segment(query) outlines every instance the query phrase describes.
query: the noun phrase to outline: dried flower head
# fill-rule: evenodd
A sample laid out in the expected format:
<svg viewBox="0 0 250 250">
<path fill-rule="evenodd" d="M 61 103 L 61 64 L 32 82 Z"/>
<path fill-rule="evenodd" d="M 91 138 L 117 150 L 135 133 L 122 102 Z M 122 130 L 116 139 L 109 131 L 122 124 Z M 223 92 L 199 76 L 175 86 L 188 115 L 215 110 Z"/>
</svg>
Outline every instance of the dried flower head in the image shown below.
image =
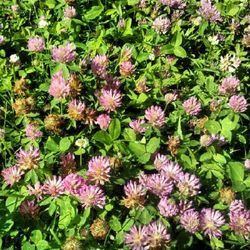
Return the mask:
<svg viewBox="0 0 250 250">
<path fill-rule="evenodd" d="M 95 239 L 100 240 L 104 240 L 109 230 L 109 226 L 107 222 L 98 218 L 99 219 L 95 219 L 90 227 L 90 231 L 92 235 L 94 238 Z"/>
<path fill-rule="evenodd" d="M 45 128 L 50 131 L 56 134 L 60 134 L 62 131 L 64 123 L 64 119 L 62 115 L 55 114 L 51 114 L 47 116 L 46 115 L 44 122 Z"/>
<path fill-rule="evenodd" d="M 62 176 L 64 177 L 72 173 L 75 173 L 76 171 L 76 166 L 75 157 L 73 153 L 66 153 L 68 154 L 61 155 L 60 158 L 60 167 L 59 171 Z"/>
<path fill-rule="evenodd" d="M 19 208 L 19 211 L 22 216 L 32 217 L 31 218 L 33 219 L 37 217 L 39 212 L 39 207 L 36 203 L 35 205 L 35 201 L 32 201 L 26 200 L 22 202 Z"/>
<path fill-rule="evenodd" d="M 83 120 L 85 124 L 88 124 L 93 125 L 96 121 L 96 110 L 88 107 L 86 107 L 84 113 L 84 115 Z"/>
<path fill-rule="evenodd" d="M 175 155 L 179 152 L 178 151 L 180 145 L 180 141 L 181 143 L 179 136 L 169 136 L 169 139 L 167 143 L 168 145 L 168 150 L 172 153 L 170 154 Z"/>
<path fill-rule="evenodd" d="M 28 90 L 27 80 L 23 78 L 19 79 L 21 80 L 17 80 L 16 79 L 15 84 L 13 88 L 13 92 L 17 95 L 25 95 L 27 90 Z"/>
<path fill-rule="evenodd" d="M 34 109 L 35 103 L 35 99 L 34 101 L 33 97 L 29 97 L 27 98 L 17 98 L 13 104 L 12 103 L 12 108 L 15 110 L 16 116 L 21 116 L 26 114 L 30 112 Z"/>
<path fill-rule="evenodd" d="M 220 199 L 223 203 L 230 204 L 231 204 L 232 201 L 235 200 L 235 192 L 229 187 L 224 187 L 226 188 L 222 188 L 220 191 Z"/>
<path fill-rule="evenodd" d="M 75 74 L 71 74 L 68 80 L 68 82 L 70 89 L 70 96 L 74 98 L 75 97 L 81 94 L 82 88 L 83 88 L 81 83 L 77 75 Z"/>
</svg>

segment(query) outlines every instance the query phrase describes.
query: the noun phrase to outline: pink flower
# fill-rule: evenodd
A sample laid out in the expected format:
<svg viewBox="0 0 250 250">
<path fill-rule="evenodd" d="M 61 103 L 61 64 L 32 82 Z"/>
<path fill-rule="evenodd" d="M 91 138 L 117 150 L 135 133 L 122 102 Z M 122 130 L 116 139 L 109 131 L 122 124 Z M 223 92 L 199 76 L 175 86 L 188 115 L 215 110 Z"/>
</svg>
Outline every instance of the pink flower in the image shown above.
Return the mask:
<svg viewBox="0 0 250 250">
<path fill-rule="evenodd" d="M 146 227 L 147 232 L 146 243 L 147 248 L 145 249 L 161 249 L 161 247 L 164 247 L 170 240 L 170 233 L 169 235 L 166 228 L 161 222 L 157 221 L 159 222 L 152 222 L 148 225 Z"/>
<path fill-rule="evenodd" d="M 63 194 L 64 194 L 64 187 L 62 177 L 61 177 L 54 176 L 49 179 L 48 179 L 44 182 L 43 189 L 43 193 L 46 194 L 47 194 L 53 197 L 57 197 Z"/>
<path fill-rule="evenodd" d="M 146 187 L 148 190 L 156 195 L 161 198 L 167 196 L 171 193 L 173 189 L 173 185 L 170 181 L 169 179 L 162 175 L 158 174 L 152 174 L 146 176 L 146 181 L 145 183 Z"/>
<path fill-rule="evenodd" d="M 131 181 L 131 179 L 124 187 L 124 192 L 126 196 L 123 200 L 122 203 L 128 208 L 135 208 L 142 207 L 145 201 L 146 189 L 143 185 L 135 181 Z"/>
<path fill-rule="evenodd" d="M 45 43 L 43 38 L 39 37 L 32 37 L 34 38 L 30 38 L 28 41 L 28 50 L 32 52 L 42 52 L 45 48 Z"/>
<path fill-rule="evenodd" d="M 68 63 L 74 61 L 76 56 L 75 47 L 75 45 L 71 43 L 67 43 L 66 45 L 58 47 L 54 47 L 52 50 L 52 57 L 55 62 L 62 63 Z"/>
<path fill-rule="evenodd" d="M 244 96 L 233 95 L 229 100 L 229 107 L 235 111 L 236 112 L 245 112 L 247 110 L 248 104 Z"/>
<path fill-rule="evenodd" d="M 17 168 L 17 166 L 13 166 L 2 170 L 1 174 L 4 179 L 4 181 L 5 181 L 7 185 L 13 186 L 15 183 L 19 181 L 24 173 L 21 169 Z"/>
<path fill-rule="evenodd" d="M 175 183 L 179 180 L 179 176 L 184 173 L 183 172 L 181 166 L 177 163 L 174 162 L 170 160 L 169 159 L 168 163 L 163 166 L 161 170 L 161 174 L 163 175 L 170 180 L 171 180 Z"/>
<path fill-rule="evenodd" d="M 192 175 L 188 173 L 181 173 L 178 177 L 177 188 L 178 188 L 180 193 L 185 196 L 187 197 L 191 197 L 197 195 L 199 192 L 201 184 L 200 183 L 199 179 L 194 175 Z"/>
<path fill-rule="evenodd" d="M 64 11 L 64 16 L 67 20 L 68 19 L 75 17 L 77 14 L 76 9 L 72 6 L 67 6 Z"/>
<path fill-rule="evenodd" d="M 179 207 L 175 204 L 176 203 L 170 200 L 166 197 L 162 197 L 158 205 L 158 209 L 160 210 L 160 214 L 166 217 L 172 217 L 177 215 L 179 211 L 178 208 Z"/>
<path fill-rule="evenodd" d="M 106 55 L 96 55 L 94 59 L 92 60 L 91 67 L 93 74 L 102 78 L 106 78 L 105 77 L 107 74 L 108 59 Z"/>
<path fill-rule="evenodd" d="M 35 148 L 31 146 L 29 149 L 30 150 L 26 150 L 20 149 L 18 153 L 16 154 L 17 158 L 17 166 L 22 170 L 26 170 L 38 168 L 38 166 L 40 159 L 40 154 L 39 149 Z"/>
<path fill-rule="evenodd" d="M 81 176 L 73 173 L 66 176 L 63 181 L 64 191 L 72 195 L 76 195 L 79 194 L 79 190 L 85 186 L 86 186 L 86 182 L 84 178 Z"/>
<path fill-rule="evenodd" d="M 230 77 L 227 77 L 223 79 L 221 85 L 219 86 L 219 90 L 220 94 L 226 95 L 230 95 L 235 93 L 240 84 L 240 80 L 236 77 L 232 77 L 234 76 Z"/>
<path fill-rule="evenodd" d="M 249 239 L 250 227 L 250 211 L 245 209 L 238 210 L 234 211 L 231 210 L 231 206 L 230 209 L 230 214 L 229 212 L 230 223 L 229 225 L 231 229 L 232 230 L 237 234 L 238 234 L 246 238 L 247 239 Z"/>
<path fill-rule="evenodd" d="M 125 244 L 129 246 L 132 250 L 141 250 L 146 249 L 145 247 L 146 245 L 147 231 L 146 227 L 142 227 L 140 224 L 137 228 L 135 225 L 133 225 L 130 230 L 125 236 Z"/>
<path fill-rule="evenodd" d="M 88 166 L 87 176 L 89 181 L 94 183 L 97 184 L 104 185 L 104 183 L 109 181 L 110 175 L 110 173 L 109 175 L 111 169 L 110 166 L 110 161 L 108 157 L 98 156 L 96 157 L 94 157 L 89 161 Z"/>
<path fill-rule="evenodd" d="M 198 115 L 201 111 L 201 104 L 197 99 L 196 97 L 192 97 L 188 99 L 183 103 L 183 107 L 186 113 L 192 115 Z"/>
<path fill-rule="evenodd" d="M 223 20 L 220 15 L 220 12 L 212 5 L 210 0 L 201 0 L 201 6 L 199 10 L 201 16 L 206 19 L 212 22 L 216 22 L 221 21 Z"/>
<path fill-rule="evenodd" d="M 157 17 L 154 21 L 153 24 L 153 28 L 157 33 L 162 34 L 166 34 L 168 30 L 169 30 L 171 25 L 171 21 L 166 17 L 165 17 L 159 16 L 161 17 Z"/>
<path fill-rule="evenodd" d="M 84 119 L 84 113 L 86 106 L 84 102 L 79 101 L 75 99 L 71 101 L 70 101 L 68 105 L 68 114 L 70 118 L 74 120 L 79 121 Z"/>
<path fill-rule="evenodd" d="M 129 76 L 133 75 L 133 74 L 135 70 L 135 66 L 130 62 L 132 61 L 125 61 L 121 63 L 120 66 L 120 72 L 121 76 Z"/>
<path fill-rule="evenodd" d="M 178 96 L 176 93 L 167 93 L 164 97 L 167 104 L 168 104 L 176 100 L 177 100 Z"/>
<path fill-rule="evenodd" d="M 31 124 L 33 123 L 29 124 L 28 124 L 25 129 L 26 137 L 31 140 L 35 140 L 42 137 L 43 135 L 43 134 L 39 129 L 37 124 Z"/>
<path fill-rule="evenodd" d="M 190 210 L 186 210 L 180 217 L 180 222 L 182 227 L 187 231 L 194 234 L 195 233 L 199 230 L 200 222 L 200 217 L 198 212 L 193 209 L 188 209 Z"/>
<path fill-rule="evenodd" d="M 154 161 L 154 165 L 156 169 L 156 170 L 160 171 L 164 166 L 168 164 L 169 160 L 167 157 L 168 156 L 163 155 L 158 153 L 159 154 L 156 154 Z"/>
<path fill-rule="evenodd" d="M 193 205 L 193 202 L 192 201 L 184 200 L 180 200 L 180 202 L 178 204 L 179 213 L 182 214 L 186 211 L 191 209 Z"/>
<path fill-rule="evenodd" d="M 36 202 L 27 200 L 25 201 L 23 201 L 20 206 L 19 209 L 20 214 L 24 216 L 28 216 L 34 219 L 38 214 L 39 212 L 39 206 L 34 203 Z"/>
<path fill-rule="evenodd" d="M 64 78 L 63 76 L 63 72 L 61 69 L 60 71 L 53 75 L 52 77 L 51 84 L 49 90 L 49 94 L 55 98 L 58 99 L 62 99 L 68 96 L 69 96 L 70 92 L 70 87 L 68 83 Z"/>
<path fill-rule="evenodd" d="M 225 225 L 225 220 L 221 212 L 215 210 L 211 208 L 205 208 L 201 210 L 200 224 L 201 228 L 204 232 L 204 234 L 209 236 L 209 238 L 215 237 L 217 238 L 222 236 L 222 233 L 220 229 L 219 229 L 224 223 Z"/>
<path fill-rule="evenodd" d="M 246 159 L 244 163 L 245 168 L 248 170 L 250 170 L 250 159 Z"/>
<path fill-rule="evenodd" d="M 105 130 L 106 129 L 107 129 L 111 121 L 111 119 L 109 115 L 105 114 L 102 114 L 98 116 L 95 123 L 99 125 L 101 129 Z"/>
<path fill-rule="evenodd" d="M 115 111 L 116 109 L 117 108 L 121 106 L 122 104 L 121 102 L 122 98 L 121 94 L 119 90 L 111 90 L 113 89 L 108 90 L 102 89 L 101 94 L 99 98 L 99 102 L 102 107 L 107 111 L 109 112 L 111 111 Z"/>
<path fill-rule="evenodd" d="M 157 106 L 150 106 L 145 112 L 145 117 L 148 121 L 151 124 L 156 127 L 163 127 L 165 122 L 165 115 L 161 107 Z"/>
<path fill-rule="evenodd" d="M 145 120 L 141 119 L 136 119 L 138 120 L 134 120 L 129 123 L 129 125 L 135 132 L 139 134 L 143 134 L 146 130 L 146 128 L 141 126 L 141 125 L 145 124 Z"/>
<path fill-rule="evenodd" d="M 87 208 L 90 207 L 98 207 L 102 209 L 104 207 L 105 203 L 105 196 L 103 192 L 100 187 L 89 185 L 91 186 L 86 186 L 86 188 L 80 190 L 79 197 L 83 207 Z"/>
<path fill-rule="evenodd" d="M 27 190 L 30 196 L 31 195 L 35 195 L 38 200 L 41 200 L 42 199 L 43 189 L 41 184 L 39 183 L 41 182 L 37 182 L 37 184 L 36 182 L 33 188 L 31 185 L 29 185 L 27 186 Z"/>
</svg>

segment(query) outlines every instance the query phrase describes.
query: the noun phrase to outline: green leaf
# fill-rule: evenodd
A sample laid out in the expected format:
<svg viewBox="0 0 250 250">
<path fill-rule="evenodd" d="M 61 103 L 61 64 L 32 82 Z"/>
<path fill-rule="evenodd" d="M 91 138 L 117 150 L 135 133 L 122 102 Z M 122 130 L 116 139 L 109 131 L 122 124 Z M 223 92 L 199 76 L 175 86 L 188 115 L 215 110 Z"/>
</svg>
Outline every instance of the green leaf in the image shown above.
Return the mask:
<svg viewBox="0 0 250 250">
<path fill-rule="evenodd" d="M 123 231 L 129 231 L 129 229 L 133 226 L 134 222 L 134 220 L 130 218 L 129 218 L 125 220 L 123 224 L 123 229 L 122 227 Z"/>
<path fill-rule="evenodd" d="M 61 152 L 65 152 L 70 148 L 71 144 L 71 142 L 69 138 L 67 137 L 65 137 L 61 139 L 59 145 L 60 150 Z"/>
<path fill-rule="evenodd" d="M 133 129 L 127 128 L 125 128 L 123 134 L 124 139 L 127 141 L 133 141 L 133 143 L 136 139 L 136 134 Z"/>
<path fill-rule="evenodd" d="M 244 177 L 244 167 L 242 163 L 238 162 L 229 162 L 230 176 L 233 186 L 236 191 L 240 191 L 242 188 Z"/>
<path fill-rule="evenodd" d="M 15 211 L 20 205 L 25 198 L 11 197 L 13 196 L 7 198 L 5 203 L 6 207 L 9 211 L 11 213 Z"/>
<path fill-rule="evenodd" d="M 139 221 L 143 224 L 145 224 L 145 225 L 150 223 L 152 219 L 153 218 L 149 212 L 146 208 L 144 208 L 139 217 Z"/>
<path fill-rule="evenodd" d="M 184 48 L 180 46 L 176 46 L 174 49 L 174 54 L 178 57 L 184 58 L 188 56 L 187 55 L 186 52 Z"/>
<path fill-rule="evenodd" d="M 107 145 L 110 145 L 112 142 L 112 140 L 109 134 L 105 131 L 99 131 L 95 133 L 93 137 L 93 139 Z"/>
<path fill-rule="evenodd" d="M 244 184 L 245 184 L 247 188 L 250 188 L 250 176 L 249 176 L 244 180 Z"/>
<path fill-rule="evenodd" d="M 225 157 L 223 155 L 219 154 L 214 154 L 213 157 L 214 160 L 219 163 L 225 163 L 223 164 L 227 163 L 227 161 Z"/>
<path fill-rule="evenodd" d="M 81 219 L 80 226 L 86 225 L 85 224 L 90 215 L 91 209 L 90 208 L 86 208 L 84 211 L 82 217 L 81 215 Z"/>
<path fill-rule="evenodd" d="M 138 4 L 139 2 L 139 0 L 128 0 L 128 5 L 132 6 Z"/>
<path fill-rule="evenodd" d="M 122 227 L 120 222 L 118 218 L 117 217 L 113 215 L 110 220 L 109 223 L 110 228 L 116 232 L 120 231 Z"/>
<path fill-rule="evenodd" d="M 235 16 L 238 12 L 240 9 L 239 7 L 235 6 L 234 7 L 230 9 L 227 13 L 227 15 L 231 16 Z"/>
<path fill-rule="evenodd" d="M 138 98 L 137 101 L 138 104 L 144 103 L 148 98 L 148 97 L 145 93 L 141 93 Z"/>
<path fill-rule="evenodd" d="M 150 153 L 154 153 L 160 146 L 160 138 L 153 137 L 153 139 L 152 137 L 148 143 L 147 143 L 146 147 L 146 151 Z"/>
<path fill-rule="evenodd" d="M 103 5 L 99 5 L 101 6 L 93 6 L 84 16 L 86 20 L 92 20 L 100 16 L 104 9 Z"/>
<path fill-rule="evenodd" d="M 115 140 L 120 136 L 121 130 L 121 125 L 119 119 L 116 118 L 112 120 L 111 124 L 110 124 L 108 129 L 109 131 L 109 133 L 112 139 Z"/>
<path fill-rule="evenodd" d="M 215 134 L 219 132 L 220 132 L 221 128 L 220 124 L 219 123 L 219 122 L 213 120 L 209 120 L 205 123 L 205 127 L 211 134 Z"/>
<path fill-rule="evenodd" d="M 143 155 L 145 152 L 146 154 L 146 150 L 145 145 L 141 144 L 137 142 L 130 142 L 129 144 L 129 148 L 132 152 L 133 153 L 137 156 L 139 157 Z"/>
<path fill-rule="evenodd" d="M 46 5 L 51 9 L 53 9 L 56 5 L 56 1 L 54 0 L 46 0 Z"/>
<path fill-rule="evenodd" d="M 45 147 L 47 150 L 55 152 L 59 151 L 59 147 L 55 141 L 49 136 L 46 142 Z"/>
<path fill-rule="evenodd" d="M 35 250 L 36 249 L 35 245 L 31 244 L 30 242 L 27 242 L 23 243 L 23 244 L 21 248 L 21 250 Z"/>
<path fill-rule="evenodd" d="M 133 31 L 131 27 L 132 21 L 132 20 L 133 19 L 129 18 L 126 20 L 125 29 L 123 33 L 123 36 L 133 35 Z"/>
<path fill-rule="evenodd" d="M 37 246 L 37 244 L 41 239 L 42 241 L 43 235 L 42 237 L 42 232 L 39 230 L 34 230 L 31 232 L 31 237 L 30 238 Z"/>
<path fill-rule="evenodd" d="M 49 243 L 45 240 L 41 240 L 36 244 L 37 250 L 41 250 L 50 249 Z"/>
<path fill-rule="evenodd" d="M 143 155 L 139 156 L 138 157 L 138 161 L 143 164 L 145 164 L 150 160 L 151 154 L 152 153 L 144 153 Z"/>
</svg>

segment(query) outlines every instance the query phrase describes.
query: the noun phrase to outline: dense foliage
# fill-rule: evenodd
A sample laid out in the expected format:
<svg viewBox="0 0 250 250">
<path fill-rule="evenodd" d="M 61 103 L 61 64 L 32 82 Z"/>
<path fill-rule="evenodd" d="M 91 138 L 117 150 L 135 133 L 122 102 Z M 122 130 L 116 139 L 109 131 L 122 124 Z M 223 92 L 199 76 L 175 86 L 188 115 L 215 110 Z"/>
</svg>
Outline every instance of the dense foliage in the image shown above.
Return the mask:
<svg viewBox="0 0 250 250">
<path fill-rule="evenodd" d="M 116 1 L 94 0 L 0 0 L 0 164 L 1 168 L 0 213 L 0 248 L 30 250 L 65 249 L 248 249 L 250 232 L 250 199 L 249 94 L 250 5 L 248 0 L 120 0 Z"/>
</svg>

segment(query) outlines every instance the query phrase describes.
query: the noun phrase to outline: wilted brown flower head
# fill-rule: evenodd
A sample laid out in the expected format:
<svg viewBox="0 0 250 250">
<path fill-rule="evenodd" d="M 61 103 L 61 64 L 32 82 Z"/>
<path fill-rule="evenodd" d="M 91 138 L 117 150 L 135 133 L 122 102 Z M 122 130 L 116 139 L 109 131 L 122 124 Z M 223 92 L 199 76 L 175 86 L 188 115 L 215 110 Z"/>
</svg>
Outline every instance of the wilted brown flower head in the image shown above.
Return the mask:
<svg viewBox="0 0 250 250">
<path fill-rule="evenodd" d="M 19 95 L 25 95 L 25 92 L 28 88 L 26 79 L 22 78 L 20 79 L 15 81 L 15 84 L 13 89 L 14 93 L 14 94 Z"/>
<path fill-rule="evenodd" d="M 121 159 L 117 157 L 111 157 L 109 158 L 110 160 L 110 167 L 115 170 L 117 170 L 121 167 L 122 163 Z"/>
<path fill-rule="evenodd" d="M 231 204 L 232 201 L 235 200 L 235 194 L 233 190 L 229 187 L 224 187 L 226 188 L 222 188 L 220 191 L 220 198 L 222 202 L 228 204 L 228 205 Z"/>
<path fill-rule="evenodd" d="M 83 120 L 85 124 L 88 124 L 93 125 L 95 123 L 96 119 L 96 111 L 94 109 L 90 108 L 86 108 L 84 112 Z"/>
<path fill-rule="evenodd" d="M 46 115 L 44 122 L 45 128 L 50 131 L 56 134 L 60 134 L 62 132 L 64 121 L 65 123 L 63 116 L 61 115 L 55 114 L 51 114 L 47 116 Z"/>
<path fill-rule="evenodd" d="M 95 219 L 90 228 L 90 231 L 93 237 L 96 239 L 104 240 L 109 230 L 109 226 L 106 221 L 99 219 Z"/>
<path fill-rule="evenodd" d="M 208 107 L 210 107 L 210 111 L 213 112 L 215 112 L 219 110 L 220 106 L 220 101 L 218 100 L 213 100 L 210 102 L 210 106 Z"/>
<path fill-rule="evenodd" d="M 67 239 L 66 240 L 63 246 L 62 245 L 62 250 L 82 250 L 83 248 L 81 241 L 80 241 L 73 236 L 74 237 L 70 237 Z"/>
<path fill-rule="evenodd" d="M 141 94 L 141 93 L 145 93 L 150 91 L 150 87 L 149 89 L 146 85 L 146 78 L 144 78 L 141 80 L 136 84 L 135 91 Z"/>
<path fill-rule="evenodd" d="M 179 146 L 180 146 L 180 142 L 181 142 L 179 137 L 177 136 L 170 136 L 168 142 L 168 149 L 171 153 L 172 154 L 174 155 L 177 154 Z"/>
<path fill-rule="evenodd" d="M 35 104 L 35 99 L 34 101 L 33 97 L 29 97 L 27 98 L 17 98 L 13 104 L 12 103 L 12 108 L 15 110 L 16 116 L 20 116 L 24 115 L 28 113 L 33 109 Z"/>
<path fill-rule="evenodd" d="M 68 81 L 70 88 L 70 96 L 73 97 L 79 96 L 82 90 L 82 85 L 80 81 L 78 76 L 76 74 L 72 74 L 71 76 L 70 74 L 70 77 Z"/>
<path fill-rule="evenodd" d="M 193 125 L 197 126 L 198 128 L 203 129 L 205 125 L 205 124 L 208 120 L 208 118 L 206 115 L 205 117 L 198 119 L 195 121 L 193 121 Z"/>
</svg>

